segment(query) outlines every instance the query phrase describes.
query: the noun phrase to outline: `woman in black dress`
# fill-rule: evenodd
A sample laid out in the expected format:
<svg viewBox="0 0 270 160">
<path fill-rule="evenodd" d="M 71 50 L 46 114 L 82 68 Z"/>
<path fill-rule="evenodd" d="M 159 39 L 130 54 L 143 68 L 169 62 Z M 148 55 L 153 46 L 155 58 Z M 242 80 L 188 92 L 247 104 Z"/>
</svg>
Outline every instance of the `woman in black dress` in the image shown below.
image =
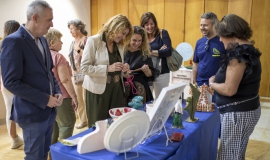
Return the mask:
<svg viewBox="0 0 270 160">
<path fill-rule="evenodd" d="M 125 86 L 129 85 L 130 86 L 125 88 L 127 88 L 126 92 L 128 101 L 129 101 L 135 96 L 139 95 L 144 97 L 143 103 L 153 100 L 153 97 L 150 89 L 148 83 L 149 81 L 153 81 L 155 77 L 155 69 L 154 69 L 150 53 L 150 47 L 148 43 L 148 39 L 146 33 L 146 32 L 143 27 L 138 26 L 134 26 L 134 32 L 131 39 L 129 44 L 126 49 L 126 54 L 124 60 L 126 64 L 127 62 L 130 66 L 130 73 L 125 75 Z"/>
<path fill-rule="evenodd" d="M 221 124 L 221 132 L 218 156 L 217 160 L 245 160 L 245 154 L 249 138 L 260 118 L 261 112 L 259 92 L 261 78 L 262 68 L 260 60 L 261 52 L 253 46 L 249 39 L 252 37 L 252 30 L 248 23 L 242 18 L 234 14 L 227 14 L 216 26 L 217 33 L 220 37 L 220 41 L 224 44 L 227 54 L 223 56 L 223 59 L 220 63 L 220 67 L 215 76 L 212 76 L 209 80 L 209 86 L 217 92 L 216 103 L 219 109 Z"/>
</svg>

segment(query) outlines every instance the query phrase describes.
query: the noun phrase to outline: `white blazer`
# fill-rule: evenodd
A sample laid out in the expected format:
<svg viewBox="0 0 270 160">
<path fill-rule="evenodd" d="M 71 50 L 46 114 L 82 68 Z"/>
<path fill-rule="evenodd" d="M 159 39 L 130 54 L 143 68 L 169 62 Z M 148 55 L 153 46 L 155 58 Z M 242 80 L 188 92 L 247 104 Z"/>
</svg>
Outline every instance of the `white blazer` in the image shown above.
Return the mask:
<svg viewBox="0 0 270 160">
<path fill-rule="evenodd" d="M 102 39 L 102 34 L 97 34 L 88 38 L 83 52 L 81 63 L 81 70 L 84 75 L 85 73 L 84 81 L 82 85 L 82 87 L 91 92 L 95 94 L 100 94 L 104 93 L 106 85 L 107 77 L 107 67 L 109 64 L 109 54 L 107 49 L 106 44 Z M 124 61 L 124 47 L 118 46 L 117 46 L 122 60 L 122 64 Z M 123 83 L 123 74 L 121 74 L 122 85 Z"/>
</svg>

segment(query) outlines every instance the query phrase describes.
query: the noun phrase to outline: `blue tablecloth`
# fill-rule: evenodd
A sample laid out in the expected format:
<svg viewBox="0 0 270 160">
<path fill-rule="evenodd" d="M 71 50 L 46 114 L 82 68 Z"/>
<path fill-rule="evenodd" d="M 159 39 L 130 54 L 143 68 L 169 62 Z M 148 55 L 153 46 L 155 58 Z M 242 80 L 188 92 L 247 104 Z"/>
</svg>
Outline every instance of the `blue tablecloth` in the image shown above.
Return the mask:
<svg viewBox="0 0 270 160">
<path fill-rule="evenodd" d="M 194 116 L 200 119 L 195 123 L 190 123 L 183 121 L 184 129 L 174 129 L 171 127 L 172 121 L 172 117 L 169 118 L 165 124 L 169 137 L 171 136 L 173 132 L 182 132 L 185 136 L 181 142 L 169 142 L 169 144 L 166 148 L 166 135 L 164 131 L 159 135 L 150 138 L 143 144 L 138 145 L 137 149 L 139 153 L 139 157 L 135 159 L 146 160 L 161 160 L 165 159 L 176 160 L 216 160 L 219 130 L 220 126 L 220 120 L 218 111 L 212 113 L 196 112 Z M 51 151 L 51 155 L 53 160 L 122 160 L 126 158 L 124 154 L 117 155 L 105 149 L 98 151 L 80 155 L 77 151 L 76 146 L 72 147 L 65 146 L 58 142 L 50 147 Z M 92 128 L 83 132 L 69 138 L 69 139 L 73 139 L 77 137 L 81 137 L 93 131 Z M 127 152 L 127 158 L 135 155 L 136 151 L 134 148 L 131 152 Z M 183 120 L 185 120 L 188 116 L 187 112 L 184 110 Z"/>
</svg>

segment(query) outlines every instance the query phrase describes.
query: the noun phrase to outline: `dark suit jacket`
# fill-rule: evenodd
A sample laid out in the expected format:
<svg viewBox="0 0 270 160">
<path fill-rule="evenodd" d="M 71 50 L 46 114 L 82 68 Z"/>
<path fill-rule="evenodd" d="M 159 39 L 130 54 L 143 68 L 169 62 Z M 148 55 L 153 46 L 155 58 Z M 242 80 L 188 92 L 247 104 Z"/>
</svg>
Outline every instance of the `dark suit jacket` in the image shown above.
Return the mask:
<svg viewBox="0 0 270 160">
<path fill-rule="evenodd" d="M 52 109 L 46 106 L 49 100 L 49 95 L 52 94 L 61 93 L 57 82 L 54 76 L 52 71 L 53 63 L 48 45 L 46 39 L 43 37 L 39 37 L 40 40 L 43 46 L 46 57 L 46 66 L 43 59 L 42 54 L 39 49 L 35 42 L 28 32 L 21 26 L 16 32 L 12 34 L 5 38 L 2 44 L 1 60 L 1 64 L 3 84 L 10 92 L 14 94 L 13 104 L 12 111 L 10 119 L 22 123 L 41 122 L 45 120 L 49 117 L 52 112 L 54 112 L 55 108 Z M 50 82 L 53 85 L 50 88 Z"/>
</svg>

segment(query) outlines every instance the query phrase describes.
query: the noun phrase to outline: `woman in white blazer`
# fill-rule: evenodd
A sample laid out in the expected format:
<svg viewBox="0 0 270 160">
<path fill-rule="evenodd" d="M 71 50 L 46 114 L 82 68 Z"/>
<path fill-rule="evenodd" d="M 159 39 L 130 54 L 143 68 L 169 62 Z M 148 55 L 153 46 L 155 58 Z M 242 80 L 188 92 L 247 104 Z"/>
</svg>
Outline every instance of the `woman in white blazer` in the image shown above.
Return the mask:
<svg viewBox="0 0 270 160">
<path fill-rule="evenodd" d="M 104 24 L 102 29 L 95 35 L 88 38 L 84 49 L 82 58 L 81 63 L 81 71 L 85 76 L 84 81 L 82 86 L 86 89 L 86 109 L 88 121 L 88 127 L 90 128 L 96 121 L 105 119 L 110 117 L 108 111 L 112 108 L 123 107 L 124 86 L 123 85 L 123 73 L 127 73 L 129 70 L 129 66 L 127 63 L 123 64 L 124 58 L 124 47 L 128 44 L 130 39 L 133 32 L 133 28 L 130 22 L 127 17 L 119 14 L 111 18 Z"/>
</svg>

